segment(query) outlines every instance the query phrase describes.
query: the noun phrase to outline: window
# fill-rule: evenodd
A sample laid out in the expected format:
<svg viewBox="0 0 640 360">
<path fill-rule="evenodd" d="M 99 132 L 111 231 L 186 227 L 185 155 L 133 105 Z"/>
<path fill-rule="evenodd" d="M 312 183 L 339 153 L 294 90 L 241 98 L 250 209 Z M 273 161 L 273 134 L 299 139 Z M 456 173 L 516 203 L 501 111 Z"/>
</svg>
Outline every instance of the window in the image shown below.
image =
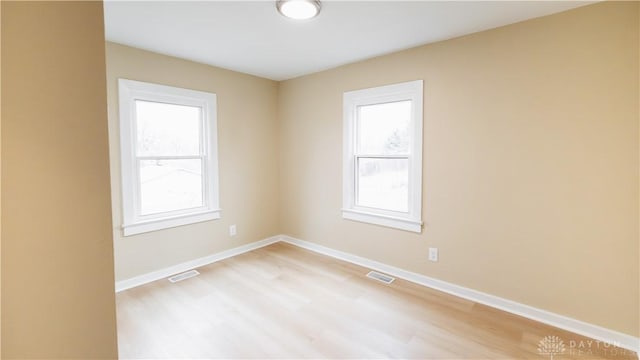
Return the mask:
<svg viewBox="0 0 640 360">
<path fill-rule="evenodd" d="M 122 172 L 123 228 L 124 236 L 220 218 L 218 187 L 217 134 L 216 125 L 216 94 L 209 93 L 129 80 L 119 79 L 121 161 Z"/>
<path fill-rule="evenodd" d="M 361 90 L 346 92 L 343 99 L 344 111 L 343 206 L 342 212 L 343 218 L 417 232 L 421 232 L 422 124 L 423 82 L 420 80 L 409 82 Z"/>
</svg>

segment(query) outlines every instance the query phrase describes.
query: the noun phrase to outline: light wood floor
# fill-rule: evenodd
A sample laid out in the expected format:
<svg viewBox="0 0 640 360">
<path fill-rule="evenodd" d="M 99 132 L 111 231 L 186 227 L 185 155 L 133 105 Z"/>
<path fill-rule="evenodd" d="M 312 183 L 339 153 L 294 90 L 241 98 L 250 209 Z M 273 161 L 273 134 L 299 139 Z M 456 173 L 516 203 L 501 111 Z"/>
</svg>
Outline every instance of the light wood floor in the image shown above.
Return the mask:
<svg viewBox="0 0 640 360">
<path fill-rule="evenodd" d="M 591 358 L 636 359 L 635 353 L 614 347 L 479 304 L 397 279 L 390 286 L 365 278 L 368 269 L 281 243 L 263 248 L 200 268 L 201 275 L 175 284 L 162 280 L 116 294 L 120 358 L 367 358 L 474 359 L 550 359 L 538 353 L 538 344 L 546 336 L 558 336 L 564 341 L 565 351 L 553 359 L 587 359 Z"/>
</svg>

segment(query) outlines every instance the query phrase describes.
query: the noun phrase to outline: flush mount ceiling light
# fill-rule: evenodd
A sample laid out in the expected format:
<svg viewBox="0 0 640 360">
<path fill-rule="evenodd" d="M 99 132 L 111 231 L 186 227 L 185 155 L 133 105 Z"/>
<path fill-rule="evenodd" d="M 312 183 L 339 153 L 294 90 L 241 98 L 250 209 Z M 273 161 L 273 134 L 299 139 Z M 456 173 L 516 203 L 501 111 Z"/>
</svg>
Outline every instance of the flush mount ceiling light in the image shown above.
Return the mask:
<svg viewBox="0 0 640 360">
<path fill-rule="evenodd" d="M 276 6 L 277 10 L 285 17 L 297 20 L 303 20 L 310 19 L 318 15 L 321 9 L 320 1 L 316 0 L 276 0 Z"/>
</svg>

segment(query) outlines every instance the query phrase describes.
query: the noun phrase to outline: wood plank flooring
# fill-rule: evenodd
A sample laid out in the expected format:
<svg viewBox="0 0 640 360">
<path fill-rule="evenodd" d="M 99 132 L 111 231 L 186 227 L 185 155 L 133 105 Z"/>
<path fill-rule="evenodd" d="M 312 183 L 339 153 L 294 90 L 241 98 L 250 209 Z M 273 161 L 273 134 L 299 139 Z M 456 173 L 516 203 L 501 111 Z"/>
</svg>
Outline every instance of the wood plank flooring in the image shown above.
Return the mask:
<svg viewBox="0 0 640 360">
<path fill-rule="evenodd" d="M 161 280 L 117 294 L 118 333 L 120 357 L 124 359 L 175 358 L 344 358 L 483 359 L 550 359 L 550 354 L 541 355 L 538 350 L 540 341 L 547 336 L 557 336 L 563 341 L 564 349 L 546 347 L 554 354 L 553 359 L 637 359 L 634 353 L 479 304 L 398 279 L 389 286 L 366 277 L 368 269 L 281 243 L 276 244 L 200 268 L 201 275 L 176 283 Z"/>
</svg>

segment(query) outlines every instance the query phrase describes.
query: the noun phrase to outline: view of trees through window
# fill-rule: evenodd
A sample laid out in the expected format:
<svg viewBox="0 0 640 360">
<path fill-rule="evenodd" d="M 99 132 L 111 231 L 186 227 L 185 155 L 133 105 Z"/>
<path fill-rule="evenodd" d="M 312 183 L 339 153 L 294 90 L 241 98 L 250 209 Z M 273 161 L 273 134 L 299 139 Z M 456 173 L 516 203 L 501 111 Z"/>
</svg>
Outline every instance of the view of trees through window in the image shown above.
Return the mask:
<svg viewBox="0 0 640 360">
<path fill-rule="evenodd" d="M 356 152 L 357 162 L 357 182 L 356 203 L 360 206 L 404 212 L 408 211 L 409 155 L 410 143 L 409 130 L 412 106 L 411 101 L 399 101 L 387 103 L 359 106 L 356 126 L 357 140 Z"/>
</svg>

